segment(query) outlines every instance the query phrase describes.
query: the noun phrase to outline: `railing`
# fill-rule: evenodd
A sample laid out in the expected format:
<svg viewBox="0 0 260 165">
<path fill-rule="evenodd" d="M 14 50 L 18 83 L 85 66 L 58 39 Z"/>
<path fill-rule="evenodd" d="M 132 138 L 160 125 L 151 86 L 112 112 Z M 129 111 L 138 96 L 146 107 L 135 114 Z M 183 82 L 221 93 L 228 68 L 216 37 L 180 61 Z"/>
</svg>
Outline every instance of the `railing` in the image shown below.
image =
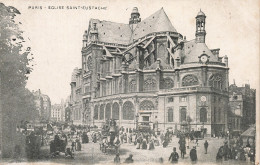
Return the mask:
<svg viewBox="0 0 260 165">
<path fill-rule="evenodd" d="M 228 94 L 228 92 L 224 90 L 211 87 L 204 87 L 196 86 L 193 86 L 189 87 L 182 87 L 178 88 L 166 89 L 160 89 L 159 93 L 160 91 L 160 93 L 169 92 L 194 92 L 198 91 L 202 92 L 200 91 L 207 92 L 218 92 L 226 94 Z"/>
</svg>

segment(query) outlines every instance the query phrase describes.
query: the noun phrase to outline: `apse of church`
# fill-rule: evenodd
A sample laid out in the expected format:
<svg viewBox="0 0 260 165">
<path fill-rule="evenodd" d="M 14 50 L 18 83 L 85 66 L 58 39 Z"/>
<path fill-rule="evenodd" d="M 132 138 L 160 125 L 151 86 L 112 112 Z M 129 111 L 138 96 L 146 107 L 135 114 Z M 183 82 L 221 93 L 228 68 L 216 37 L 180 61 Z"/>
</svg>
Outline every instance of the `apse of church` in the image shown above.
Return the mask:
<svg viewBox="0 0 260 165">
<path fill-rule="evenodd" d="M 119 125 L 128 128 L 136 128 L 136 125 L 145 122 L 158 131 L 170 128 L 181 130 L 203 130 L 206 134 L 210 134 L 225 130 L 227 125 L 228 89 L 228 56 L 220 57 L 219 52 L 220 49 L 209 49 L 206 44 L 206 15 L 200 10 L 196 17 L 196 24 L 195 39 L 187 41 L 186 38 L 176 31 L 163 8 L 159 10 L 147 18 L 141 21 L 141 15 L 136 7 L 132 11 L 128 24 L 117 23 L 108 21 L 101 21 L 97 19 L 90 19 L 88 29 L 83 36 L 82 61 L 82 83 L 80 87 L 82 100 L 82 122 L 86 124 L 93 124 L 99 126 L 107 119 L 112 118 L 118 120 Z"/>
</svg>

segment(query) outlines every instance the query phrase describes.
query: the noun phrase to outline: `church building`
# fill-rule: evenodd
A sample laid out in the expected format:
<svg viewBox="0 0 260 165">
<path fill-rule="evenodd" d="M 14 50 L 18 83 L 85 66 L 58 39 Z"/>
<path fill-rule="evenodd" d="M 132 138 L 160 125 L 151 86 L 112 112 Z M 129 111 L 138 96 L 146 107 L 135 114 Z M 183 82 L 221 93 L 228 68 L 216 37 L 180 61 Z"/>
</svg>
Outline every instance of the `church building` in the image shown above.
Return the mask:
<svg viewBox="0 0 260 165">
<path fill-rule="evenodd" d="M 175 28 L 162 8 L 147 18 L 142 20 L 138 8 L 134 7 L 131 14 L 128 24 L 118 23 L 90 18 L 88 30 L 83 34 L 82 61 L 82 68 L 77 74 L 80 78 L 78 86 L 74 80 L 73 89 L 80 91 L 79 96 L 80 96 L 81 108 L 78 116 L 82 116 L 80 120 L 86 124 L 101 126 L 107 119 L 116 119 L 118 124 L 126 128 L 136 128 L 136 125 L 142 123 L 149 123 L 151 127 L 157 131 L 162 131 L 170 128 L 174 130 L 187 131 L 204 131 L 207 135 L 215 134 L 219 132 L 227 131 L 227 116 L 229 97 L 228 92 L 229 80 L 228 56 L 220 57 L 219 52 L 220 49 L 210 49 L 206 44 L 206 15 L 200 10 L 196 16 L 196 24 L 191 29 L 196 29 L 195 34 L 195 39 L 187 41 Z"/>
</svg>

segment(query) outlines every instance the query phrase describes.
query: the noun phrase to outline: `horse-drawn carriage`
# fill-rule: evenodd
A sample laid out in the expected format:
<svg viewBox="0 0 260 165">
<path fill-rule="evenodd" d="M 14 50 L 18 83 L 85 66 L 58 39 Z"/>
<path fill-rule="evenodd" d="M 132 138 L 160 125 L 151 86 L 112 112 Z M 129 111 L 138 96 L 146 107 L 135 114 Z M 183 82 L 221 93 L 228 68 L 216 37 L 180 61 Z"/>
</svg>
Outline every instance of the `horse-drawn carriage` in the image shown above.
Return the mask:
<svg viewBox="0 0 260 165">
<path fill-rule="evenodd" d="M 119 130 L 115 120 L 113 119 L 109 119 L 111 120 L 107 120 L 105 124 L 103 126 L 101 132 L 100 150 L 105 153 L 108 151 L 111 151 L 118 152 L 118 150 L 120 143 L 118 136 L 119 132 Z"/>
</svg>

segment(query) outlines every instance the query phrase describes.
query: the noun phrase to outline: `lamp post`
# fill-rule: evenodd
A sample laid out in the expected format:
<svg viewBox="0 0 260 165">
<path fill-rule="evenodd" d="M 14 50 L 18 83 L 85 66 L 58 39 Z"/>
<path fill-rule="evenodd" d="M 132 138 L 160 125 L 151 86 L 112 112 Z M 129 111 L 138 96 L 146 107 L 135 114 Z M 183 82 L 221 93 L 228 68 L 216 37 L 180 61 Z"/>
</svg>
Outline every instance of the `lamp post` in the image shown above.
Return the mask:
<svg viewBox="0 0 260 165">
<path fill-rule="evenodd" d="M 139 115 L 138 114 L 134 117 L 136 117 L 136 131 L 138 129 L 138 125 Z"/>
</svg>

